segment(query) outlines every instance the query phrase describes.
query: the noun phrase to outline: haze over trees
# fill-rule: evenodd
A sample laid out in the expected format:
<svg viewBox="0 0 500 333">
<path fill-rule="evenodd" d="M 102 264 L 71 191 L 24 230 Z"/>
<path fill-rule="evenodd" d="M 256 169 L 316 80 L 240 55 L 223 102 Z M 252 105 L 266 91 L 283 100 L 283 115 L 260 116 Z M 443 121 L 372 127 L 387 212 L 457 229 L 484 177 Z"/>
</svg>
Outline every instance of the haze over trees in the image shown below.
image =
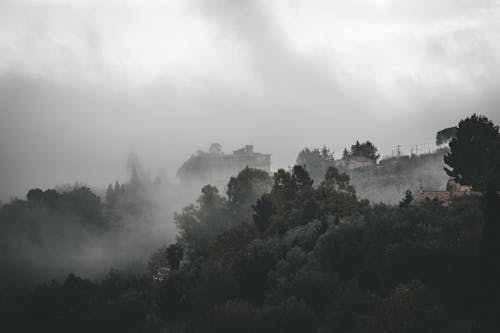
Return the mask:
<svg viewBox="0 0 500 333">
<path fill-rule="evenodd" d="M 94 278 L 103 277 L 112 267 L 139 271 L 145 269 L 148 255 L 163 242 L 172 240 L 175 236 L 175 227 L 172 217 L 176 205 L 182 206 L 186 203 L 179 203 L 179 196 L 165 179 L 158 177 L 153 181 L 144 175 L 137 158 L 131 155 L 128 164 L 129 180 L 123 183 L 116 182 L 108 186 L 106 191 L 102 191 L 102 199 L 95 191 L 81 184 L 68 185 L 45 190 L 36 188 L 28 191 L 25 199 L 14 199 L 0 207 L 0 262 L 3 268 L 0 272 L 0 285 L 16 289 L 23 288 L 42 281 L 63 277 L 72 272 Z"/>
<path fill-rule="evenodd" d="M 64 280 L 43 283 L 34 289 L 27 288 L 19 292 L 6 291 L 0 299 L 0 315 L 4 326 L 16 332 L 287 332 L 493 332 L 498 325 L 500 267 L 497 259 L 500 254 L 499 197 L 500 138 L 497 126 L 483 116 L 474 115 L 460 122 L 448 149 L 421 156 L 383 160 L 377 166 L 344 172 L 333 166 L 334 158 L 328 150 L 304 149 L 299 155 L 302 163 L 270 174 L 262 170 L 246 168 L 230 179 L 223 189 L 210 185 L 203 186 L 196 201 L 178 210 L 174 217 L 179 232 L 173 242 L 166 241 L 143 257 L 148 268 L 123 271 L 111 270 L 104 278 L 91 280 L 69 273 Z M 26 200 L 17 200 L 3 206 L 0 212 L 3 242 L 17 234 L 26 235 L 24 242 L 44 242 L 37 232 L 41 221 L 56 230 L 72 219 L 71 226 L 87 225 L 98 233 L 117 235 L 127 219 L 146 225 L 153 220 L 159 201 L 144 199 L 160 195 L 153 190 L 162 182 L 145 182 L 136 161 L 132 159 L 131 177 L 128 183 L 108 186 L 104 201 L 83 185 L 60 191 L 34 189 L 28 192 Z M 436 199 L 414 204 L 417 192 L 402 190 L 398 201 L 392 204 L 369 201 L 360 195 L 366 188 L 354 185 L 352 179 L 364 177 L 375 180 L 371 186 L 382 189 L 405 173 L 413 173 L 431 166 L 446 175 L 441 164 L 429 162 L 444 157 L 448 174 L 464 185 L 471 185 L 483 194 L 455 197 L 445 204 Z M 4 258 L 15 253 L 13 244 L 2 242 Z M 374 145 L 367 156 L 378 157 Z M 308 166 L 316 172 L 314 179 L 308 171 Z"/>
<path fill-rule="evenodd" d="M 301 151 L 299 153 L 296 160 L 296 165 L 300 165 L 304 166 L 311 177 L 315 183 L 319 183 L 323 178 L 328 167 L 335 165 L 335 160 L 333 154 L 334 153 L 324 146 L 321 149 L 317 148 L 310 149 L 306 147 Z"/>
</svg>

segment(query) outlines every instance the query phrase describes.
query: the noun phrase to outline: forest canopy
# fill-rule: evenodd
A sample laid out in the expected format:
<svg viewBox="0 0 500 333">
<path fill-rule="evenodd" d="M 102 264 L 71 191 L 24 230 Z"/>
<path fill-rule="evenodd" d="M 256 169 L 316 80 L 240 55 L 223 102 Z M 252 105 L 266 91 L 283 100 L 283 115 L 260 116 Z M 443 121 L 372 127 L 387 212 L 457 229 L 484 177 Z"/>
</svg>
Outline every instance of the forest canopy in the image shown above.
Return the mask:
<svg viewBox="0 0 500 333">
<path fill-rule="evenodd" d="M 451 197 L 447 202 L 427 199 L 417 205 L 412 190 L 403 191 L 397 205 L 371 202 L 361 197 L 351 180 L 358 172 L 347 173 L 333 166 L 334 159 L 328 149 L 305 149 L 299 153 L 298 164 L 288 169 L 279 169 L 271 175 L 263 170 L 246 168 L 230 179 L 223 190 L 213 185 L 203 185 L 196 201 L 178 210 L 174 217 L 178 232 L 175 241 L 159 247 L 149 255 L 147 270 L 134 272 L 112 270 L 101 280 L 90 280 L 71 273 L 64 280 L 48 282 L 19 293 L 6 293 L 0 300 L 4 325 L 23 332 L 256 332 L 487 332 L 498 323 L 496 314 L 500 300 L 498 282 L 500 271 L 498 262 L 500 231 L 498 220 L 500 202 L 498 197 L 499 143 L 498 127 L 484 117 L 474 115 L 461 121 L 447 151 L 426 157 L 386 161 L 370 169 L 374 178 L 397 169 L 426 165 L 426 159 L 445 155 L 446 172 L 458 182 L 480 190 L 481 194 Z M 144 194 L 151 190 L 134 171 L 130 182 L 107 187 L 104 202 L 86 187 L 75 187 L 65 192 L 35 189 L 29 191 L 26 200 L 16 200 L 2 207 L 0 218 L 2 235 L 13 234 L 19 228 L 28 233 L 42 214 L 63 219 L 71 216 L 79 224 L 89 224 L 98 230 L 112 229 L 124 217 L 142 217 L 155 207 Z"/>
</svg>

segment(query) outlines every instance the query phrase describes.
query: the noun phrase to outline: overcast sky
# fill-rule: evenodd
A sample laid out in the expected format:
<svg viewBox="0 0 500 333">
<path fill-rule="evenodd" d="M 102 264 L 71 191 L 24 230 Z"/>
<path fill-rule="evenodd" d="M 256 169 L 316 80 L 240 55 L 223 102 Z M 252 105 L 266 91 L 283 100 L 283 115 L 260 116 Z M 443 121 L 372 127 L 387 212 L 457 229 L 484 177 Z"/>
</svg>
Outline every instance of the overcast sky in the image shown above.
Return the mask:
<svg viewBox="0 0 500 333">
<path fill-rule="evenodd" d="M 292 165 L 300 148 L 326 145 L 334 149 L 338 158 L 343 148 L 358 140 L 372 140 L 385 155 L 400 143 L 407 152 L 415 143 L 428 150 L 437 130 L 454 125 L 463 117 L 475 112 L 483 114 L 500 124 L 500 1 L 472 0 L 336 0 L 245 1 L 241 0 L 86 0 L 0 0 L 0 200 L 23 195 L 30 187 L 46 187 L 77 181 L 102 187 L 116 179 L 124 180 L 126 155 L 135 151 L 153 176 L 162 167 L 174 179 L 176 170 L 196 149 L 207 149 L 211 142 L 219 142 L 227 152 L 253 142 L 257 151 L 273 154 L 273 168 Z"/>
</svg>

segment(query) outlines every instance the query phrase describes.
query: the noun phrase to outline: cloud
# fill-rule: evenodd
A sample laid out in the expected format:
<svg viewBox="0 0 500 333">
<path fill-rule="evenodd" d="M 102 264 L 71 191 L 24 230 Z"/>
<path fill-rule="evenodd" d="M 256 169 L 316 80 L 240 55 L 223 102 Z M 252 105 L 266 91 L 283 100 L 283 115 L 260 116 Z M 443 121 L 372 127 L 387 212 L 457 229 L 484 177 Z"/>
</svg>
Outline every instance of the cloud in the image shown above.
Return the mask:
<svg viewBox="0 0 500 333">
<path fill-rule="evenodd" d="M 299 150 L 305 146 L 331 146 L 338 154 L 356 139 L 373 141 L 386 154 L 396 145 L 429 144 L 433 142 L 435 131 L 453 124 L 472 112 L 484 113 L 498 123 L 500 119 L 498 89 L 500 85 L 500 3 L 496 1 L 344 1 L 319 0 L 283 2 L 219 0 L 163 1 L 48 1 L 1 1 L 0 6 L 0 174 L 2 200 L 36 186 L 48 186 L 78 180 L 97 185 L 114 180 L 123 170 L 124 157 L 131 151 L 137 151 L 152 172 L 165 166 L 170 174 L 193 152 L 217 140 L 228 150 L 253 142 L 258 150 L 272 153 L 274 168 L 292 164 Z"/>
</svg>

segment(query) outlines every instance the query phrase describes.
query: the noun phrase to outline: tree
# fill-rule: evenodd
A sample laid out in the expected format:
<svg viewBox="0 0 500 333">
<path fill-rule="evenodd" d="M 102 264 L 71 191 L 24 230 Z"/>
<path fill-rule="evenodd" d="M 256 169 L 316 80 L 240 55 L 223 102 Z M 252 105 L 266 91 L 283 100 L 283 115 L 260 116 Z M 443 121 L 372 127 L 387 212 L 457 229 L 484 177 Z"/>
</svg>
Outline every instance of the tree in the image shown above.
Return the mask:
<svg viewBox="0 0 500 333">
<path fill-rule="evenodd" d="M 231 177 L 227 187 L 228 205 L 232 215 L 233 223 L 247 222 L 248 223 L 252 223 L 252 207 L 261 195 L 270 191 L 272 184 L 272 179 L 266 171 L 246 167 L 235 177 Z"/>
<path fill-rule="evenodd" d="M 452 177 L 461 184 L 470 185 L 477 190 L 483 192 L 484 212 L 484 222 L 481 236 L 480 251 L 480 284 L 482 288 L 480 294 L 480 313 L 475 331 L 480 332 L 490 332 L 498 328 L 499 324 L 498 314 L 496 309 L 500 309 L 500 287 L 498 283 L 500 276 L 500 266 L 498 259 L 500 252 L 500 224 L 497 219 L 500 214 L 500 201 L 498 195 L 500 188 L 500 140 L 499 127 L 495 125 L 486 117 L 474 114 L 469 117 L 460 121 L 455 137 L 450 141 L 450 151 L 443 159 L 450 168 L 444 168 L 448 175 Z"/>
<path fill-rule="evenodd" d="M 378 150 L 375 146 L 374 144 L 369 141 L 363 142 L 365 143 L 361 143 L 357 140 L 355 144 L 351 146 L 351 155 L 354 156 L 360 156 L 368 158 L 373 160 L 376 161 L 380 156 L 381 155 L 377 154 Z"/>
<path fill-rule="evenodd" d="M 179 270 L 180 266 L 180 262 L 182 259 L 184 254 L 181 245 L 180 245 L 176 243 L 172 244 L 166 248 L 166 257 L 169 267 L 174 270 Z"/>
<path fill-rule="evenodd" d="M 456 132 L 456 136 L 450 141 L 450 152 L 444 158 L 444 162 L 449 166 L 445 168 L 446 173 L 460 183 L 466 185 L 472 185 L 474 189 L 481 191 L 485 191 L 488 185 L 492 187 L 497 191 L 500 190 L 500 149 L 500 140 L 499 127 L 494 125 L 487 117 L 474 114 L 472 116 L 460 121 Z"/>
<path fill-rule="evenodd" d="M 401 208 L 405 208 L 410 206 L 414 199 L 413 193 L 409 190 L 410 189 L 406 190 L 404 198 L 400 201 L 399 205 Z"/>
<path fill-rule="evenodd" d="M 150 255 L 148 263 L 148 269 L 149 271 L 153 276 L 156 275 L 159 269 L 168 265 L 167 254 L 167 246 L 163 245 Z"/>
<path fill-rule="evenodd" d="M 206 256 L 211 243 L 222 233 L 230 229 L 232 225 L 227 213 L 227 200 L 220 196 L 217 188 L 211 185 L 207 185 L 202 188 L 200 196 L 197 201 L 198 205 L 190 205 L 184 208 L 180 214 L 175 214 L 174 219 L 179 229 L 179 241 L 183 246 L 190 258 L 198 256 Z"/>
<path fill-rule="evenodd" d="M 448 143 L 451 140 L 455 137 L 457 131 L 457 127 L 453 126 L 453 127 L 446 128 L 442 130 L 437 132 L 436 137 L 436 145 L 440 146 L 440 145 Z"/>
<path fill-rule="evenodd" d="M 223 155 L 222 146 L 218 143 L 212 143 L 209 148 L 209 152 L 210 154 L 219 155 Z"/>
<path fill-rule="evenodd" d="M 345 148 L 343 152 L 342 157 L 345 161 L 346 160 L 349 158 L 349 153 L 347 149 Z"/>
<path fill-rule="evenodd" d="M 41 189 L 37 188 L 35 189 L 33 189 L 29 190 L 26 197 L 27 197 L 27 201 L 31 203 L 38 203 L 42 202 L 44 193 L 43 192 Z"/>
<path fill-rule="evenodd" d="M 106 191 L 105 196 L 105 200 L 108 205 L 111 206 L 114 204 L 115 200 L 115 193 L 111 184 L 109 184 Z"/>
<path fill-rule="evenodd" d="M 317 148 L 312 149 L 312 150 L 306 147 L 299 153 L 296 160 L 296 164 L 304 167 L 315 182 L 315 183 L 319 183 L 323 178 L 325 174 L 327 168 L 334 165 L 334 159 L 333 154 L 328 148 L 324 147 L 321 150 Z"/>
<path fill-rule="evenodd" d="M 260 231 L 264 231 L 270 224 L 272 215 L 275 213 L 276 209 L 272 201 L 272 198 L 270 194 L 264 194 L 257 200 L 256 204 L 251 207 L 254 209 L 253 220 L 255 224 Z"/>
<path fill-rule="evenodd" d="M 296 200 L 304 193 L 312 188 L 313 181 L 303 166 L 295 165 L 293 168 L 291 173 L 286 171 L 283 169 L 279 169 L 274 175 L 274 182 L 271 194 L 278 209 L 281 209 L 294 206 L 296 204 Z"/>
</svg>

